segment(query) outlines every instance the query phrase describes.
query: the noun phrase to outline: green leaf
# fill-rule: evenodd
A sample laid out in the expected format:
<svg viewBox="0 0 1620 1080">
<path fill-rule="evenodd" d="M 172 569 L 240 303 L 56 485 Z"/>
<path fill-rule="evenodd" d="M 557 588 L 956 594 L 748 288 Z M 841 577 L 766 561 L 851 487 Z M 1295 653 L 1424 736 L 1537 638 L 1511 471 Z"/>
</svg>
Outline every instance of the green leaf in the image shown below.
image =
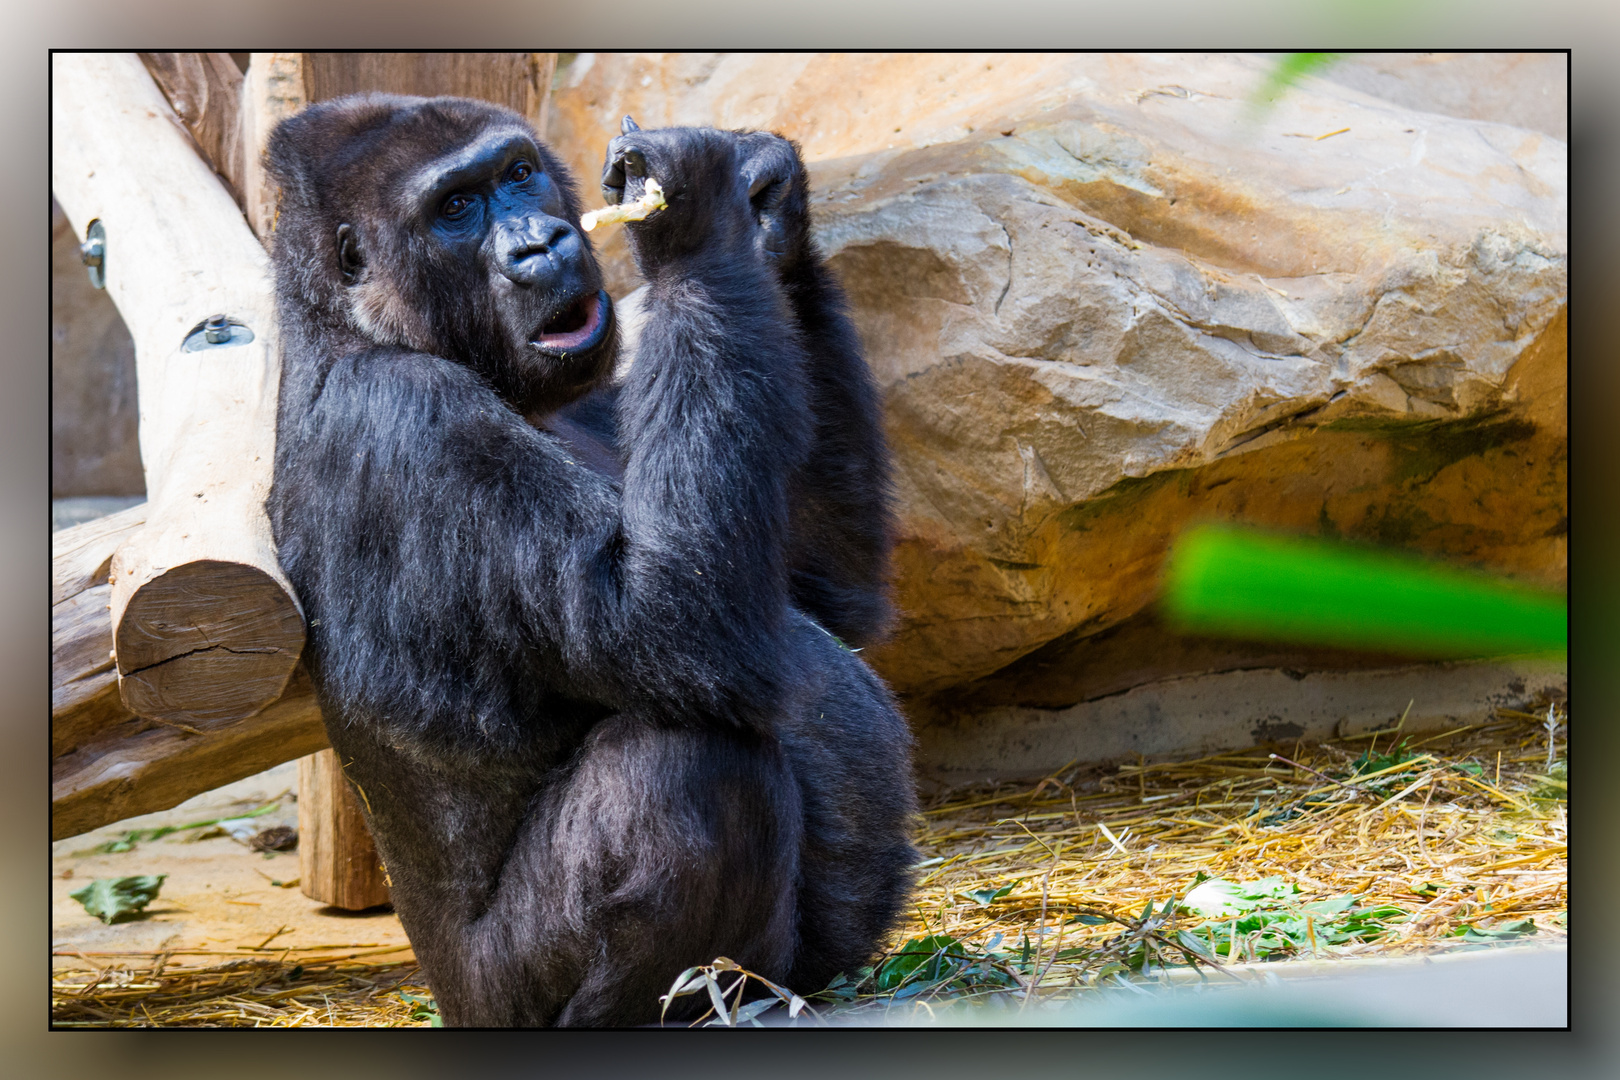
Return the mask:
<svg viewBox="0 0 1620 1080">
<path fill-rule="evenodd" d="M 157 895 L 167 875 L 134 876 L 93 880 L 89 885 L 69 895 L 82 905 L 87 912 L 108 924 L 138 915 Z"/>
<path fill-rule="evenodd" d="M 1533 935 L 1537 932 L 1536 926 L 1529 920 L 1513 920 L 1489 928 L 1473 926 L 1465 926 L 1453 932 L 1451 936 L 1459 937 L 1465 940 L 1485 942 L 1507 940 Z"/>
<path fill-rule="evenodd" d="M 735 1019 L 737 1023 L 754 1020 L 754 1018 L 778 1004 L 777 998 L 762 998 L 742 1005 L 737 1011 Z"/>
<path fill-rule="evenodd" d="M 438 1010 L 436 1000 L 430 996 L 415 995 L 402 990 L 396 992 L 404 1002 L 413 1006 L 409 1018 L 414 1021 L 425 1021 L 429 1027 L 442 1027 L 443 1023 Z M 300 966 L 299 973 L 303 972 Z"/>
<path fill-rule="evenodd" d="M 999 888 L 989 888 L 969 891 L 965 894 L 976 902 L 980 907 L 986 907 L 995 901 L 1009 895 L 1024 879 L 1018 879 L 1013 882 Z"/>
<path fill-rule="evenodd" d="M 1315 916 L 1329 916 L 1339 914 L 1348 910 L 1354 906 L 1358 898 L 1352 895 L 1346 895 L 1304 904 L 1302 910 Z"/>
<path fill-rule="evenodd" d="M 1278 877 L 1267 877 L 1253 882 L 1237 883 L 1218 878 L 1211 878 L 1195 886 L 1181 901 L 1181 907 L 1207 918 L 1224 918 L 1250 911 L 1270 900 L 1282 899 L 1297 894 L 1298 887 Z"/>
<path fill-rule="evenodd" d="M 666 997 L 670 999 L 687 994 L 696 992 L 702 986 L 703 976 L 699 974 L 702 970 L 701 966 L 694 966 L 687 969 L 677 976 Z"/>
<path fill-rule="evenodd" d="M 880 992 L 889 992 L 897 989 L 915 974 L 926 982 L 938 981 L 946 971 L 954 971 L 958 963 L 969 959 L 958 939 L 945 935 L 932 935 L 908 941 L 881 965 L 876 972 L 876 989 Z"/>
<path fill-rule="evenodd" d="M 724 1000 L 717 981 L 711 972 L 706 971 L 704 975 L 705 984 L 718 1018 L 726 1025 L 730 1027 L 730 1011 Z"/>
</svg>

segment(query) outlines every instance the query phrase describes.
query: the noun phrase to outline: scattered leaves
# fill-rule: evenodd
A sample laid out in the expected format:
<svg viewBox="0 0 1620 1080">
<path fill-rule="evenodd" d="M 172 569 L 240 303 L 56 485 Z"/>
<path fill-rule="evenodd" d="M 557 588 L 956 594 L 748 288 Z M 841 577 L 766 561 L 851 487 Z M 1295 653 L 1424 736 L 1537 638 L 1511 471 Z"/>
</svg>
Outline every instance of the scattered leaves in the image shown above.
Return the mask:
<svg viewBox="0 0 1620 1080">
<path fill-rule="evenodd" d="M 127 830 L 121 838 L 104 842 L 91 848 L 72 852 L 73 857 L 84 857 L 92 855 L 122 853 L 132 850 L 141 842 L 154 841 L 178 832 L 201 829 L 210 831 L 195 834 L 187 839 L 200 839 L 220 835 L 228 830 L 220 827 L 247 821 L 275 810 L 280 804 L 278 800 L 266 804 L 246 813 L 229 818 L 211 819 L 179 825 L 143 829 Z"/>
</svg>

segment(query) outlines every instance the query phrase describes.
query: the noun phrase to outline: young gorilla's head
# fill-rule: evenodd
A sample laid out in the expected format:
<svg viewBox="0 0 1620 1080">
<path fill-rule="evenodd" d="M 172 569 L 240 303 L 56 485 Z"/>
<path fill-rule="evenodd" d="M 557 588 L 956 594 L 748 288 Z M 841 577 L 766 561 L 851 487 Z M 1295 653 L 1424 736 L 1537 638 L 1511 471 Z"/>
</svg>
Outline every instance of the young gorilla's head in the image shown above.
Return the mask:
<svg viewBox="0 0 1620 1080">
<path fill-rule="evenodd" d="M 498 106 L 472 100 L 363 94 L 310 106 L 277 127 L 267 150 L 270 173 L 283 189 L 273 245 L 284 309 L 289 298 L 329 329 L 345 326 L 372 342 L 436 354 L 462 363 L 484 375 L 500 395 L 522 411 L 556 407 L 586 392 L 610 371 L 615 341 L 612 307 L 588 242 L 579 228 L 579 206 L 570 178 L 522 117 Z"/>
</svg>

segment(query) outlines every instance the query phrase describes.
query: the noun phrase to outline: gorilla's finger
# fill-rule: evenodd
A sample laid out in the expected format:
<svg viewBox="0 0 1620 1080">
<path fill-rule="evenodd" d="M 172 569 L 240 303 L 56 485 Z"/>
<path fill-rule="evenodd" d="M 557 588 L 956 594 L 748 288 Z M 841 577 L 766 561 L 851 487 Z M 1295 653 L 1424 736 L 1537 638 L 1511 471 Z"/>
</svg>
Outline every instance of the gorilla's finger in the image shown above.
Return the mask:
<svg viewBox="0 0 1620 1080">
<path fill-rule="evenodd" d="M 610 160 L 604 167 L 601 184 L 604 201 L 611 205 L 618 205 L 623 197 L 626 178 L 622 167 L 622 163 L 616 160 Z"/>
</svg>

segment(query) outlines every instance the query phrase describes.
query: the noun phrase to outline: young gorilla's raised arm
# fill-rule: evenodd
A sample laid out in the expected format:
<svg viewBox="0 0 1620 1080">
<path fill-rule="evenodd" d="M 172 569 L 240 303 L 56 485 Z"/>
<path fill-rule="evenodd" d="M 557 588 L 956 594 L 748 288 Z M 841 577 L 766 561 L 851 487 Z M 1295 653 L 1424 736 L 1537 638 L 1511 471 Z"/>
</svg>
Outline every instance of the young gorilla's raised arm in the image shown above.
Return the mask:
<svg viewBox="0 0 1620 1080">
<path fill-rule="evenodd" d="M 781 288 L 751 252 L 752 230 L 733 139 L 641 133 L 624 149 L 641 175 L 665 173 L 671 207 L 632 229 L 655 312 L 620 403 L 626 469 L 620 487 L 574 460 L 564 444 L 528 426 L 500 394 L 490 353 L 539 368 L 542 399 L 552 357 L 525 358 L 530 335 L 599 283 L 563 261 L 578 233 L 555 237 L 533 219 L 549 208 L 564 223 L 578 214 L 528 138 L 496 131 L 478 135 L 483 151 L 428 165 L 402 180 L 377 170 L 338 187 L 384 204 L 333 209 L 330 179 L 318 194 L 295 121 L 281 129 L 272 154 L 289 194 L 277 255 L 291 256 L 302 232 L 316 232 L 298 257 L 279 257 L 288 341 L 275 510 L 283 560 L 306 603 L 333 616 L 311 636 L 331 687 L 385 716 L 417 716 L 424 696 L 472 723 L 471 736 L 514 746 L 521 733 L 499 729 L 543 704 L 516 700 L 504 670 L 539 667 L 547 685 L 606 706 L 652 705 L 683 722 L 752 722 L 780 706 L 786 589 L 787 488 L 809 441 L 801 349 L 787 322 Z M 558 278 L 554 296 L 537 308 L 503 315 L 502 280 L 521 274 L 527 259 Z M 335 251 L 328 277 L 340 275 L 344 240 L 357 246 L 358 283 L 326 289 L 327 309 L 306 302 L 321 254 Z M 482 200 L 483 229 L 446 229 L 442 210 L 464 197 Z M 522 205 L 523 187 L 547 184 L 539 211 L 519 214 L 534 236 L 501 218 L 503 197 Z M 515 324 L 514 342 L 476 332 L 478 324 Z M 449 734 L 440 717 L 419 734 L 433 742 Z M 509 173 L 522 160 L 535 167 L 515 186 Z M 480 257 L 500 272 L 479 274 Z"/>
<path fill-rule="evenodd" d="M 892 621 L 888 594 L 889 554 L 893 538 L 889 460 L 882 427 L 881 395 L 864 360 L 843 290 L 823 259 L 810 232 L 807 173 L 794 143 L 768 132 L 749 132 L 735 135 L 755 229 L 755 250 L 781 283 L 791 317 L 806 354 L 806 398 L 812 422 L 812 443 L 790 486 L 787 553 L 793 603 L 850 646 L 861 647 L 880 639 Z M 609 387 L 556 415 L 538 420 L 557 431 L 587 431 L 580 447 L 617 443 L 611 412 L 619 389 Z"/>
<path fill-rule="evenodd" d="M 884 437 L 880 393 L 864 359 L 859 337 L 849 317 L 847 299 L 810 234 L 809 179 L 795 144 L 769 132 L 750 132 L 739 138 L 752 207 L 759 225 L 755 245 L 781 282 L 807 354 L 807 399 L 814 421 L 811 449 L 794 480 L 790 509 L 792 520 L 789 554 L 794 601 L 842 639 L 858 648 L 881 638 L 892 622 L 888 592 L 889 556 L 894 530 L 889 458 Z"/>
</svg>

